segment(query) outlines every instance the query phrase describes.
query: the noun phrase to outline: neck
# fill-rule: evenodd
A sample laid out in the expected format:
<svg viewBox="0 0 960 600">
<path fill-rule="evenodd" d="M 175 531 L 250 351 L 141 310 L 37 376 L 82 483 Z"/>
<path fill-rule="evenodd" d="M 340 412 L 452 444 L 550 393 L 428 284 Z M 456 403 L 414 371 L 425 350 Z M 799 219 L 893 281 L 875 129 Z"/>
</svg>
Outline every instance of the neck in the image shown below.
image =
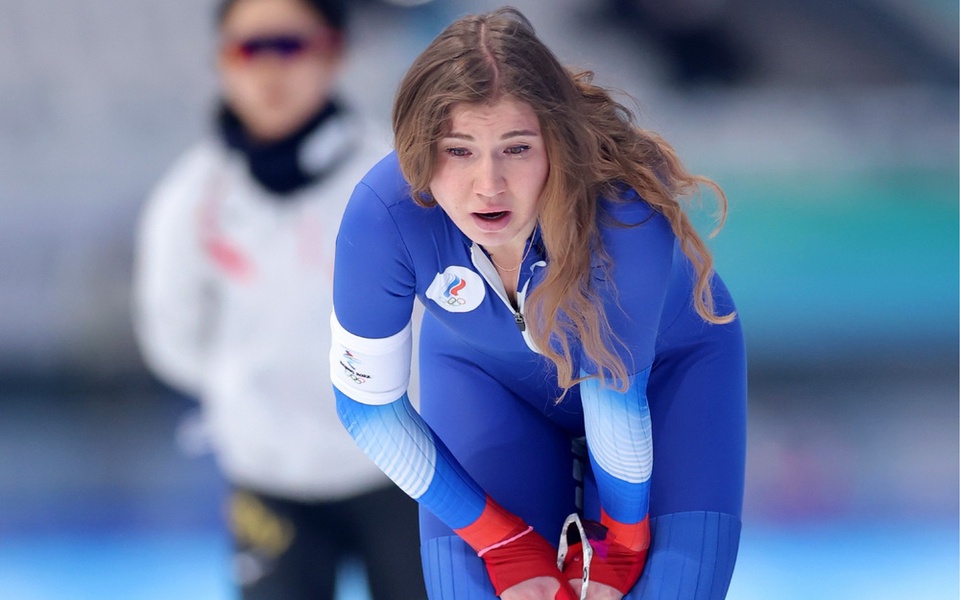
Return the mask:
<svg viewBox="0 0 960 600">
<path fill-rule="evenodd" d="M 518 272 L 532 249 L 538 225 L 536 223 L 533 229 L 521 246 L 514 251 L 510 248 L 499 247 L 496 251 L 486 251 L 491 261 L 500 273 L 511 273 Z"/>
<path fill-rule="evenodd" d="M 490 255 L 491 261 L 498 270 L 498 271 L 510 273 L 519 271 L 521 265 L 523 261 L 523 257 L 512 266 L 508 266 L 501 264 L 491 253 Z"/>
</svg>

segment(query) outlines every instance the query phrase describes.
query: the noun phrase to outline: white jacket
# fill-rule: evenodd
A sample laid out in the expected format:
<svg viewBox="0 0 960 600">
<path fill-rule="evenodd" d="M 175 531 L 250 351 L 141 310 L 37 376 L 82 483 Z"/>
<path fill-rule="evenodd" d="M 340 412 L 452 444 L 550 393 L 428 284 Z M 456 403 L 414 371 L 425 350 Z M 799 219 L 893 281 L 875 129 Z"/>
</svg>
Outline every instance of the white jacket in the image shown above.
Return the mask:
<svg viewBox="0 0 960 600">
<path fill-rule="evenodd" d="M 202 400 L 205 418 L 220 465 L 230 481 L 279 496 L 300 499 L 337 499 L 390 484 L 379 468 L 360 451 L 337 417 L 328 364 L 334 247 L 341 215 L 353 188 L 371 166 L 389 151 L 386 134 L 377 136 L 350 117 L 335 116 L 303 142 L 300 162 L 334 171 L 319 182 L 279 200 L 250 177 L 243 157 L 210 139 L 185 154 L 157 186 L 144 209 L 139 230 L 134 289 L 136 331 L 146 363 L 162 380 Z"/>
</svg>

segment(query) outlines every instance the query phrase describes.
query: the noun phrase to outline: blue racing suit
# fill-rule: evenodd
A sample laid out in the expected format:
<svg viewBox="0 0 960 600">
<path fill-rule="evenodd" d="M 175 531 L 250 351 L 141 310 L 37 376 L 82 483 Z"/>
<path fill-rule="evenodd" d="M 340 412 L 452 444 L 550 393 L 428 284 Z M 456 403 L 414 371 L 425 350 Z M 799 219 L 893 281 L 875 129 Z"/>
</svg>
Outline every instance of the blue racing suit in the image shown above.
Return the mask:
<svg viewBox="0 0 960 600">
<path fill-rule="evenodd" d="M 537 352 L 530 338 L 522 303 L 542 277 L 547 259 L 535 231 L 518 281 L 518 310 L 510 304 L 488 255 L 456 227 L 440 207 L 424 208 L 413 202 L 394 153 L 376 165 L 356 187 L 343 219 L 337 241 L 331 368 L 341 419 L 362 449 L 402 488 L 421 503 L 421 554 L 430 598 L 487 599 L 496 597 L 475 550 L 461 538 L 488 514 L 492 503 L 521 518 L 550 541 L 558 538 L 565 517 L 573 512 L 649 533 L 646 567 L 627 599 L 724 598 L 738 548 L 744 477 L 746 405 L 746 359 L 739 319 L 723 325 L 708 324 L 693 310 L 692 293 L 695 273 L 666 219 L 629 189 L 617 201 L 601 200 L 601 238 L 612 267 L 603 270 L 597 260 L 591 284 L 601 301 L 629 376 L 625 393 L 592 377 L 573 387 L 561 400 L 554 365 Z M 420 405 L 415 411 L 406 394 L 415 298 L 425 305 L 419 341 Z M 710 283 L 720 315 L 735 309 L 718 275 Z M 574 339 L 575 374 L 597 374 Z"/>
</svg>

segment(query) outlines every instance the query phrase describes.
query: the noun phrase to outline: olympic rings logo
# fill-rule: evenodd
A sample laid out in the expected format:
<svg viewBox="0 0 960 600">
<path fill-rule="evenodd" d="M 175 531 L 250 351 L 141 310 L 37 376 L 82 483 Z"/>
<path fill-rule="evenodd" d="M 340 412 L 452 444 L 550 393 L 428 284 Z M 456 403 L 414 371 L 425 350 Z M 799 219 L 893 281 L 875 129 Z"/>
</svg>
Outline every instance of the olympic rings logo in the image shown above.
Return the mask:
<svg viewBox="0 0 960 600">
<path fill-rule="evenodd" d="M 480 306 L 485 296 L 485 289 L 482 277 L 474 271 L 466 267 L 458 265 L 451 265 L 436 275 L 424 293 L 426 297 L 436 303 L 436 305 L 446 311 L 457 313 L 463 313 L 471 311 Z"/>
<path fill-rule="evenodd" d="M 363 384 L 369 379 L 369 375 L 358 372 L 356 365 L 360 363 L 349 350 L 345 351 L 343 356 L 344 360 L 340 363 L 349 379 L 358 384 Z"/>
</svg>

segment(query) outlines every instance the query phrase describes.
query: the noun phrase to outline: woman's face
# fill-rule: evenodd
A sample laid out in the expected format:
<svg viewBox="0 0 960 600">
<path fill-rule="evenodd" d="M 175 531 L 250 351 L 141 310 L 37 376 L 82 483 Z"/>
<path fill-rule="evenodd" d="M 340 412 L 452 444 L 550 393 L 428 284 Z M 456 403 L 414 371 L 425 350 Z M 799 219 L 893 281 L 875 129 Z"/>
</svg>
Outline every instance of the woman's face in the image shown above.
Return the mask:
<svg viewBox="0 0 960 600">
<path fill-rule="evenodd" d="M 221 45 L 218 63 L 225 100 L 253 136 L 263 141 L 275 141 L 294 133 L 327 102 L 341 62 L 342 48 L 334 33 L 316 12 L 299 0 L 241 0 L 230 8 L 221 27 Z"/>
<path fill-rule="evenodd" d="M 430 186 L 431 193 L 441 207 L 465 235 L 491 253 L 506 257 L 519 255 L 537 222 L 539 199 L 549 172 L 548 157 L 538 118 L 528 104 L 505 97 L 493 105 L 456 105 L 452 111 L 449 131 L 437 144 L 438 161 Z"/>
</svg>

